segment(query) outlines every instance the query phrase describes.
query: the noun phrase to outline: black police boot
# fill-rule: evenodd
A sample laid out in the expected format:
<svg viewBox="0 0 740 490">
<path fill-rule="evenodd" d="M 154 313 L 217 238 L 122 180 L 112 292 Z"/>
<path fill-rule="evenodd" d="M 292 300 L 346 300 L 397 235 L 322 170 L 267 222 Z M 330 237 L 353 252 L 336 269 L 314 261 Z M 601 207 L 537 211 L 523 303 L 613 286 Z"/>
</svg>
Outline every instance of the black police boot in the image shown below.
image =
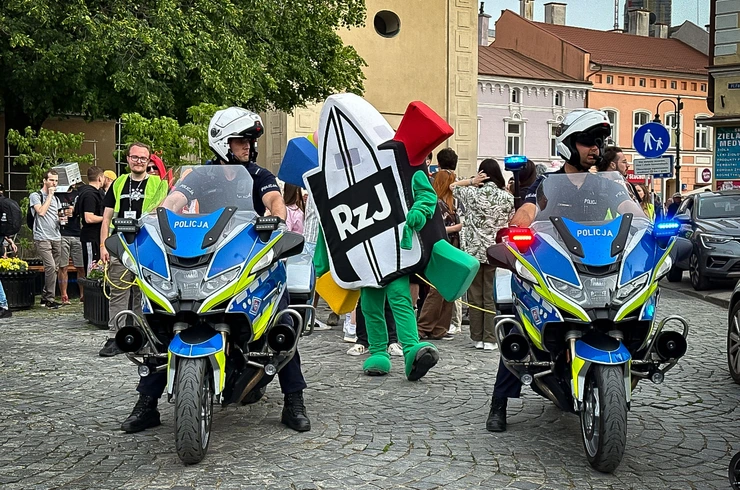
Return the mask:
<svg viewBox="0 0 740 490">
<path fill-rule="evenodd" d="M 116 344 L 114 339 L 109 338 L 99 352 L 99 357 L 112 357 L 116 355 L 123 354 L 123 352 Z"/>
<path fill-rule="evenodd" d="M 296 431 L 301 432 L 309 431 L 311 427 L 310 421 L 307 416 L 303 398 L 303 392 L 301 391 L 284 395 L 284 405 L 282 413 L 281 422 L 290 428 Z"/>
<path fill-rule="evenodd" d="M 502 432 L 506 431 L 506 420 L 507 398 L 501 398 L 493 397 L 492 399 L 491 408 L 486 423 L 486 430 L 493 432 Z"/>
<path fill-rule="evenodd" d="M 161 423 L 160 418 L 160 414 L 157 409 L 158 400 L 159 399 L 141 394 L 131 414 L 121 425 L 121 430 L 130 433 L 140 432 L 148 428 L 159 426 Z"/>
</svg>

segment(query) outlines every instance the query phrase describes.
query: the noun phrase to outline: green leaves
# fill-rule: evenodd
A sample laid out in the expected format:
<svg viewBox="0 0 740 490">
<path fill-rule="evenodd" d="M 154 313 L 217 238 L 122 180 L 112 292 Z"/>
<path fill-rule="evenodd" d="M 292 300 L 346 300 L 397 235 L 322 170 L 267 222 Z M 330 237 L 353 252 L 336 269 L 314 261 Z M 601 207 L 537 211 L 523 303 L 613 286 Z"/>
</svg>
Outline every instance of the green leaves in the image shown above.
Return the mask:
<svg viewBox="0 0 740 490">
<path fill-rule="evenodd" d="M 344 46 L 336 31 L 340 27 L 356 27 L 362 24 L 365 13 L 364 0 L 126 0 L 5 0 L 0 5 L 0 97 L 6 112 L 22 114 L 34 124 L 40 124 L 49 114 L 80 113 L 92 117 L 117 117 L 126 112 L 137 112 L 148 118 L 166 115 L 185 122 L 188 108 L 204 102 L 219 105 L 238 105 L 252 110 L 277 109 L 288 111 L 340 91 L 362 92 L 363 61 L 351 46 Z"/>
</svg>

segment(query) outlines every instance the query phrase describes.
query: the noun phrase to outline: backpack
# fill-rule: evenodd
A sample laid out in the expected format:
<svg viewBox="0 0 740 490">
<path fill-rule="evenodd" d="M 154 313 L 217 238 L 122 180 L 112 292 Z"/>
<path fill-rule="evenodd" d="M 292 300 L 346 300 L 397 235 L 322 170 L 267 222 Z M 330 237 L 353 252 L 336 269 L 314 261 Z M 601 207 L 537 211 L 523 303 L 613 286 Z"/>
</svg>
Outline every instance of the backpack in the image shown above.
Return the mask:
<svg viewBox="0 0 740 490">
<path fill-rule="evenodd" d="M 36 211 L 32 208 L 34 207 L 30 205 L 30 199 L 29 202 L 29 208 L 27 211 L 26 219 L 26 223 L 29 229 L 32 231 L 34 230 L 35 212 Z M 43 196 L 40 191 L 38 193 L 42 199 L 43 202 Z"/>
<path fill-rule="evenodd" d="M 22 224 L 22 215 L 20 207 L 17 202 L 9 198 L 0 198 L 0 237 L 13 236 L 19 232 Z"/>
</svg>

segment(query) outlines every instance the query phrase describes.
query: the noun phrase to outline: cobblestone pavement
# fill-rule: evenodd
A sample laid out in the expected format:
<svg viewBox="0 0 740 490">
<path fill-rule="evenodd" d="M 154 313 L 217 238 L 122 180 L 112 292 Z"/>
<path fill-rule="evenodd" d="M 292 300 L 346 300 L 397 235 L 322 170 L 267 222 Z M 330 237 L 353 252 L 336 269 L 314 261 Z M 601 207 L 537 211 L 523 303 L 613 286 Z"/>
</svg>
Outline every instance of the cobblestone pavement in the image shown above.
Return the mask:
<svg viewBox="0 0 740 490">
<path fill-rule="evenodd" d="M 472 487 L 530 489 L 728 489 L 726 473 L 730 458 L 740 447 L 737 422 L 740 387 L 731 382 L 725 362 L 726 312 L 717 306 L 666 290 L 658 314 L 683 313 L 691 323 L 689 353 L 659 386 L 644 382 L 637 388 L 628 421 L 628 439 L 624 461 L 612 476 L 590 470 L 583 453 L 577 416 L 560 413 L 552 404 L 526 389 L 522 401 L 510 403 L 509 432 L 490 434 L 484 428 L 499 355 L 475 350 L 462 334 L 452 341 L 439 343 L 441 363 L 419 382 L 408 383 L 398 360 L 389 376 L 368 378 L 361 373 L 362 357 L 347 356 L 339 327 L 307 337 L 300 344 L 308 386 L 306 399 L 313 430 L 299 435 L 278 423 L 283 400 L 277 383 L 271 384 L 265 398 L 253 406 L 218 409 L 214 418 L 212 440 L 207 457 L 201 464 L 186 467 L 180 463 L 174 448 L 172 406 L 162 402 L 162 426 L 137 434 L 123 434 L 118 428 L 135 402 L 136 369 L 122 357 L 103 359 L 96 355 L 106 334 L 84 323 L 78 305 L 52 313 L 39 309 L 18 313 L 0 326 L 0 484 L 4 488 L 187 488 L 332 489 L 359 488 L 464 489 Z"/>
</svg>

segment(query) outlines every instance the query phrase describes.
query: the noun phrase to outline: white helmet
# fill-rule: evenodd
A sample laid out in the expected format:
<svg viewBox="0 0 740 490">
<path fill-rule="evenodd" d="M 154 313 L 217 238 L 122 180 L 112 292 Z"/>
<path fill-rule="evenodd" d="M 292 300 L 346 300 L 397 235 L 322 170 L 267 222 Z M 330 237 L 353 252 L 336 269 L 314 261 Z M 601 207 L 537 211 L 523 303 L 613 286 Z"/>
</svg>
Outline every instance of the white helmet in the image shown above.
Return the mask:
<svg viewBox="0 0 740 490">
<path fill-rule="evenodd" d="M 230 162 L 231 158 L 231 153 L 229 147 L 229 139 L 246 137 L 251 139 L 250 157 L 250 161 L 256 160 L 256 139 L 260 137 L 264 131 L 261 119 L 256 113 L 237 107 L 231 107 L 226 109 L 217 111 L 211 119 L 208 130 L 208 139 L 210 148 L 222 159 L 226 162 Z"/>
<path fill-rule="evenodd" d="M 566 115 L 558 130 L 556 141 L 556 147 L 559 155 L 567 162 L 580 169 L 580 157 L 575 145 L 579 136 L 590 140 L 590 144 L 597 144 L 600 150 L 599 161 L 604 152 L 607 138 L 611 133 L 611 126 L 607 115 L 602 111 L 591 109 L 577 109 Z"/>
</svg>

